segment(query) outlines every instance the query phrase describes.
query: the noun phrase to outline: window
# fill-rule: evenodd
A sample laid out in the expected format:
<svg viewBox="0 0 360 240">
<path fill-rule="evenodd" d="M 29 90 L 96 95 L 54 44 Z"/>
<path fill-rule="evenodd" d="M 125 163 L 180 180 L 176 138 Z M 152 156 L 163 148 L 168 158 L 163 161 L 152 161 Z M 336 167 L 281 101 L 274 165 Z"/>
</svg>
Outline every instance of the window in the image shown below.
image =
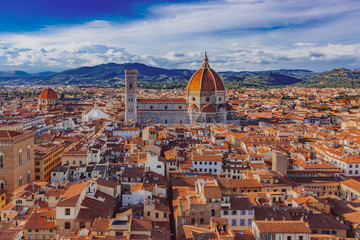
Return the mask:
<svg viewBox="0 0 360 240">
<path fill-rule="evenodd" d="M 155 218 L 159 218 L 159 213 L 157 211 L 155 214 Z"/>
<path fill-rule="evenodd" d="M 195 225 L 196 221 L 195 219 L 191 219 L 191 224 L 194 225 Z"/>
<path fill-rule="evenodd" d="M 206 102 L 210 102 L 210 97 L 206 97 Z"/>
<path fill-rule="evenodd" d="M 22 200 L 17 200 L 16 203 L 18 205 L 22 205 Z"/>
<path fill-rule="evenodd" d="M 213 218 L 216 214 L 215 210 L 213 208 L 211 211 L 211 216 L 213 216 Z"/>
<path fill-rule="evenodd" d="M 28 162 L 31 158 L 31 149 L 29 145 L 27 148 L 27 160 Z"/>
<path fill-rule="evenodd" d="M 237 223 L 236 219 L 232 219 L 232 223 L 231 221 L 232 226 L 236 226 L 236 221 Z"/>
<path fill-rule="evenodd" d="M 68 215 L 66 216 L 70 215 L 70 208 L 66 208 L 65 211 L 65 215 Z"/>
<path fill-rule="evenodd" d="M 292 240 L 291 236 L 287 236 L 287 240 Z"/>
<path fill-rule="evenodd" d="M 163 213 L 163 217 L 166 218 L 167 218 L 167 213 Z"/>
<path fill-rule="evenodd" d="M 303 236 L 299 236 L 299 240 L 303 240 Z"/>
<path fill-rule="evenodd" d="M 22 150 L 20 149 L 18 153 L 18 158 L 19 166 L 22 165 L 23 161 L 23 159 Z"/>
<path fill-rule="evenodd" d="M 168 109 L 168 106 L 166 104 L 164 108 L 167 109 Z"/>
<path fill-rule="evenodd" d="M 32 172 L 28 171 L 27 176 L 27 183 L 30 183 L 31 181 L 31 173 Z"/>
<path fill-rule="evenodd" d="M 253 210 L 248 210 L 248 215 L 253 215 Z"/>
<path fill-rule="evenodd" d="M 70 229 L 71 227 L 71 226 L 70 222 L 65 222 L 65 229 Z"/>
<path fill-rule="evenodd" d="M 5 184 L 1 181 L 0 182 L 0 189 L 4 189 L 5 188 Z"/>
<path fill-rule="evenodd" d="M 19 178 L 19 186 L 20 188 L 23 184 L 23 179 L 21 175 Z"/>
<path fill-rule="evenodd" d="M 235 210 L 233 210 L 232 213 L 232 215 L 237 215 L 237 211 Z"/>
<path fill-rule="evenodd" d="M 147 216 L 150 216 L 150 211 L 148 211 L 147 214 Z"/>
<path fill-rule="evenodd" d="M 240 215 L 246 215 L 246 210 L 240 210 Z"/>
<path fill-rule="evenodd" d="M 204 218 L 200 218 L 200 224 L 204 224 Z"/>
<path fill-rule="evenodd" d="M 4 168 L 4 157 L 1 153 L 0 156 L 0 169 Z"/>
<path fill-rule="evenodd" d="M 226 210 L 224 210 L 223 213 L 224 215 L 228 215 L 228 211 Z"/>
<path fill-rule="evenodd" d="M 251 226 L 252 224 L 252 219 L 248 219 L 248 225 Z"/>
<path fill-rule="evenodd" d="M 245 219 L 240 219 L 240 226 L 245 226 Z"/>
</svg>

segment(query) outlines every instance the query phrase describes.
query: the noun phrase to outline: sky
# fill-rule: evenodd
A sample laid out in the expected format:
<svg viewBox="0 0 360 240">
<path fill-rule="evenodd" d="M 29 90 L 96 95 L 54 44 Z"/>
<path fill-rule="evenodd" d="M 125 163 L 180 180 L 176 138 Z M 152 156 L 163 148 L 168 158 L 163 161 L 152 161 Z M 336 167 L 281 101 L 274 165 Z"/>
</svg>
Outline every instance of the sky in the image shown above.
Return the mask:
<svg viewBox="0 0 360 240">
<path fill-rule="evenodd" d="M 196 0 L 192 1 L 176 0 L 171 1 L 151 0 L 0 0 L 0 71 L 24 70 L 31 73 L 43 71 L 57 71 L 84 66 L 91 66 L 112 62 L 119 63 L 138 62 L 157 67 L 171 68 L 199 69 L 205 51 L 207 51 L 210 65 L 216 71 L 268 70 L 273 69 L 306 69 L 319 72 L 341 67 L 352 69 L 360 69 L 360 0 Z"/>
</svg>

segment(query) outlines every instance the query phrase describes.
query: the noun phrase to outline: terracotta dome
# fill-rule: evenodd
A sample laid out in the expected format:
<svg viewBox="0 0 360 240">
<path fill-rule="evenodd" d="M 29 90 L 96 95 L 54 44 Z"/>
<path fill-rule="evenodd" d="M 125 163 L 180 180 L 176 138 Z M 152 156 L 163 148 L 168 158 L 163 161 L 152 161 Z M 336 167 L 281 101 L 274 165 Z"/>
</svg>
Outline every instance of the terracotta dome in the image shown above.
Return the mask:
<svg viewBox="0 0 360 240">
<path fill-rule="evenodd" d="M 194 73 L 192 77 L 190 79 L 187 86 L 187 91 L 224 91 L 225 89 L 222 81 L 216 72 L 209 67 L 207 55 L 205 51 L 205 56 L 203 60 L 203 63 L 200 69 Z"/>
<path fill-rule="evenodd" d="M 205 105 L 201 110 L 201 112 L 208 113 L 215 113 L 216 111 L 215 107 L 209 104 Z"/>
<path fill-rule="evenodd" d="M 40 95 L 40 97 L 38 98 L 43 99 L 58 99 L 58 96 L 56 92 L 50 88 L 46 88 L 48 89 L 44 89 Z"/>
</svg>

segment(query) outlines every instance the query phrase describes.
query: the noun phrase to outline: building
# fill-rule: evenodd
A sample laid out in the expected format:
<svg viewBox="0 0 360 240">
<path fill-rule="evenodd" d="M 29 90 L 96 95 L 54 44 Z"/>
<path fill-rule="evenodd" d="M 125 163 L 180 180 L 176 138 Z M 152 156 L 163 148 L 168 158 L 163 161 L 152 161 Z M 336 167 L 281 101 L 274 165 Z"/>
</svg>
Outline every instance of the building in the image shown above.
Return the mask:
<svg viewBox="0 0 360 240">
<path fill-rule="evenodd" d="M 8 194 L 12 194 L 13 191 L 24 184 L 32 182 L 34 179 L 34 168 L 35 164 L 34 159 L 34 143 L 35 131 L 28 130 L 26 131 L 20 131 L 0 130 L 0 189 L 6 189 Z"/>
<path fill-rule="evenodd" d="M 39 97 L 38 107 L 40 110 L 45 109 L 49 107 L 55 106 L 58 102 L 58 96 L 56 92 L 53 89 L 49 88 L 45 88 L 41 93 Z"/>
<path fill-rule="evenodd" d="M 223 201 L 222 199 L 222 208 L 221 217 L 227 219 L 227 220 L 232 228 L 232 229 L 239 228 L 247 228 L 250 226 L 252 226 L 252 222 L 254 218 L 254 208 L 248 196 L 242 195 L 234 195 L 232 196 L 225 196 Z"/>
<path fill-rule="evenodd" d="M 268 240 L 272 239 L 287 240 L 310 240 L 311 231 L 304 221 L 260 221 L 256 220 L 258 221 L 253 221 L 253 233 L 256 240 Z"/>
<path fill-rule="evenodd" d="M 125 71 L 126 80 L 125 87 L 125 99 L 126 103 L 125 116 L 125 120 L 128 121 L 131 119 L 144 124 L 150 121 L 157 124 L 193 124 L 216 123 L 239 123 L 239 119 L 235 114 L 233 109 L 226 101 L 226 90 L 221 79 L 212 68 L 211 70 L 206 53 L 201 68 L 195 72 L 189 81 L 186 90 L 185 98 L 148 99 L 138 99 L 136 95 L 137 77 L 137 70 L 131 69 Z"/>
<path fill-rule="evenodd" d="M 54 209 L 53 210 L 49 210 L 39 211 L 33 212 L 29 219 L 26 223 L 24 227 L 24 238 L 27 239 L 57 239 L 56 236 L 56 213 Z"/>
<path fill-rule="evenodd" d="M 35 154 L 35 181 L 49 182 L 51 178 L 51 170 L 55 168 L 56 167 L 61 166 L 61 155 L 65 148 L 63 144 L 55 145 L 47 144 L 49 145 L 38 145 Z"/>
</svg>

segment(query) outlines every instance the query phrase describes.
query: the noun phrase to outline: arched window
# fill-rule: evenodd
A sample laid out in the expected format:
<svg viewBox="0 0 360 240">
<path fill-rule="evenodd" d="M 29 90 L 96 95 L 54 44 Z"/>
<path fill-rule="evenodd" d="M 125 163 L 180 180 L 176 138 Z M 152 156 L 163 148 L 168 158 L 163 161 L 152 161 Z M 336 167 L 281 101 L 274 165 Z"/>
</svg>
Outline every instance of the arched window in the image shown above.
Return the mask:
<svg viewBox="0 0 360 240">
<path fill-rule="evenodd" d="M 4 182 L 0 181 L 0 190 L 5 189 L 5 185 Z"/>
<path fill-rule="evenodd" d="M 31 181 L 31 173 L 32 172 L 28 171 L 27 176 L 27 183 L 30 183 Z"/>
<path fill-rule="evenodd" d="M 70 229 L 71 227 L 71 226 L 70 222 L 65 222 L 65 229 Z"/>
<path fill-rule="evenodd" d="M 27 148 L 27 160 L 28 162 L 31 158 L 31 149 L 29 145 Z"/>
<path fill-rule="evenodd" d="M 206 97 L 206 102 L 210 102 L 210 97 Z"/>
<path fill-rule="evenodd" d="M 0 152 L 0 169 L 4 168 L 4 157 Z"/>
<path fill-rule="evenodd" d="M 21 148 L 18 153 L 18 158 L 19 166 L 22 165 L 23 161 L 23 154 Z"/>
<path fill-rule="evenodd" d="M 19 186 L 20 188 L 23 184 L 23 179 L 21 175 L 19 178 Z"/>
<path fill-rule="evenodd" d="M 211 211 L 211 216 L 213 216 L 214 218 L 215 214 L 215 210 L 213 208 Z"/>
</svg>

